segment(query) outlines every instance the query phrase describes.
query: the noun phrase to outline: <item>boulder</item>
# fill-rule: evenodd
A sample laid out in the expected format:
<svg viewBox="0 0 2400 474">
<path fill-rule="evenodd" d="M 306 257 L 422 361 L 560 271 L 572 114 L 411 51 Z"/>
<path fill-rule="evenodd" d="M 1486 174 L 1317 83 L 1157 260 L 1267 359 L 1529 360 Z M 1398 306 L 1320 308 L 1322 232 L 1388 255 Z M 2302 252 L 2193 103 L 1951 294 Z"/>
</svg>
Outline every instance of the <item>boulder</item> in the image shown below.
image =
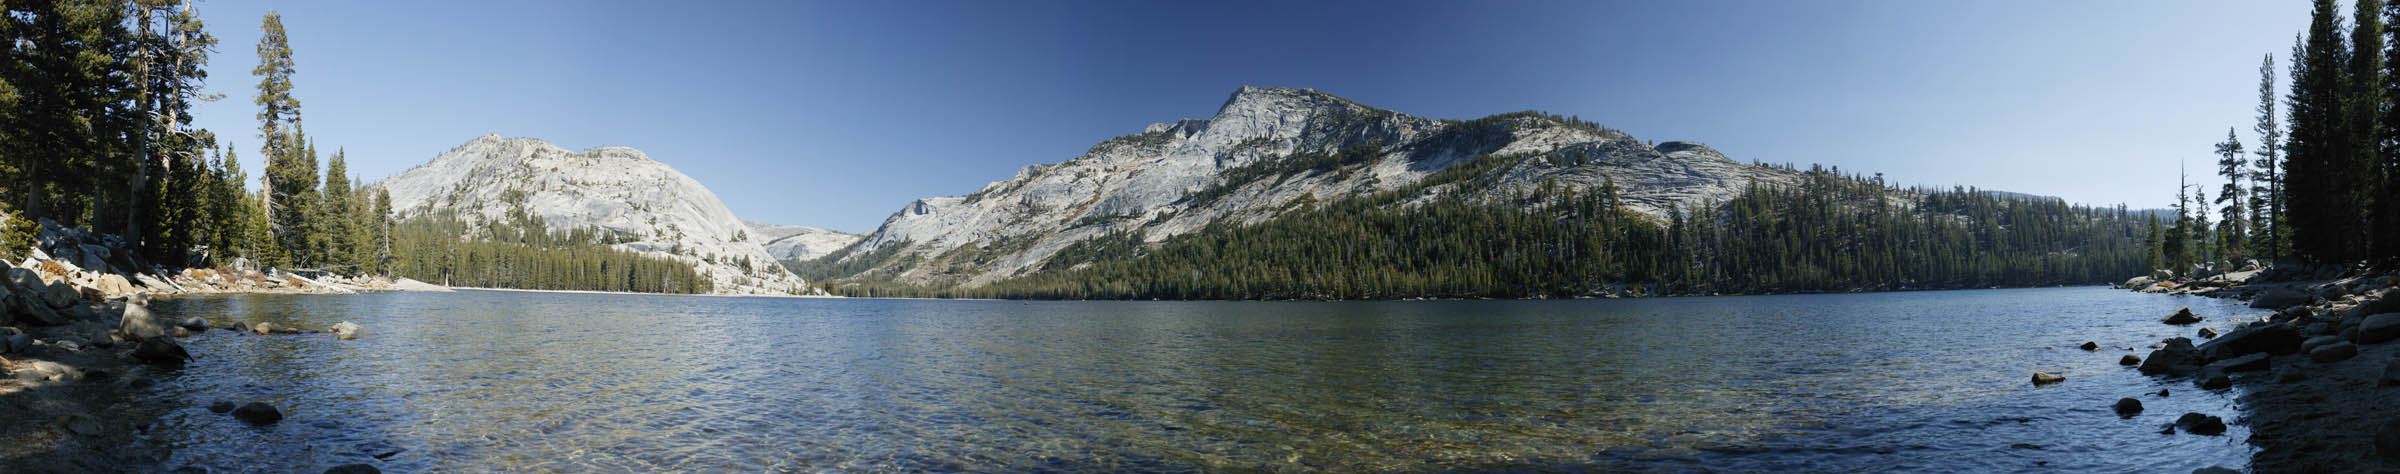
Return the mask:
<svg viewBox="0 0 2400 474">
<path fill-rule="evenodd" d="M 2358 344 L 2374 344 L 2392 340 L 2400 337 L 2400 313 L 2384 313 L 2368 316 L 2359 323 L 2355 340 Z"/>
<path fill-rule="evenodd" d="M 2162 374 L 2185 375 L 2197 370 L 2202 362 L 2199 351 L 2193 347 L 2188 338 L 2173 338 L 2166 341 L 2165 346 L 2150 353 L 2138 366 L 2142 374 Z"/>
<path fill-rule="evenodd" d="M 2143 405 L 2139 400 L 2132 398 L 2122 398 L 2115 403 L 2113 408 L 2115 412 L 2121 416 L 2128 417 L 2143 411 Z"/>
<path fill-rule="evenodd" d="M 135 342 L 170 335 L 169 326 L 147 309 L 142 298 L 137 295 L 134 301 L 127 302 L 120 319 L 119 331 Z"/>
<path fill-rule="evenodd" d="M 284 418 L 283 414 L 273 406 L 262 402 L 253 402 L 234 408 L 231 412 L 232 416 L 243 421 L 257 425 L 272 424 Z"/>
<path fill-rule="evenodd" d="M 2284 355 L 2297 353 L 2303 340 L 2298 329 L 2285 324 L 2273 324 L 2255 325 L 2233 330 L 2199 347 L 2200 352 L 2206 359 L 2215 360 L 2262 352 L 2274 355 Z"/>
<path fill-rule="evenodd" d="M 2379 385 L 2387 386 L 2400 385 L 2400 360 L 2395 360 L 2388 363 L 2379 380 Z"/>
<path fill-rule="evenodd" d="M 2081 349 L 2087 351 L 2095 351 L 2099 347 L 2096 342 L 2088 341 L 2078 346 Z"/>
<path fill-rule="evenodd" d="M 0 300 L 5 306 L 0 308 L 0 312 L 9 313 L 15 321 L 27 324 L 41 326 L 54 326 L 66 324 L 72 321 L 67 315 L 50 307 L 43 298 L 32 292 L 22 292 Z"/>
<path fill-rule="evenodd" d="M 2370 300 L 2362 304 L 2359 308 L 2362 314 L 2371 314 L 2400 312 L 2400 288 L 2389 288 L 2376 293 Z"/>
<path fill-rule="evenodd" d="M 261 322 L 253 324 L 250 329 L 254 332 L 261 335 L 273 334 L 277 329 L 275 325 L 269 322 Z"/>
<path fill-rule="evenodd" d="M 2199 387 L 2206 390 L 2213 390 L 2229 388 L 2231 384 L 2230 378 L 2226 375 L 2220 372 L 2214 372 L 2204 371 L 2198 383 Z"/>
<path fill-rule="evenodd" d="M 153 338 L 139 342 L 131 354 L 135 359 L 149 364 L 168 365 L 180 364 L 193 358 L 186 350 L 169 338 Z"/>
<path fill-rule="evenodd" d="M 380 474 L 380 470 L 370 465 L 361 463 L 354 463 L 337 466 L 326 470 L 324 474 Z"/>
<path fill-rule="evenodd" d="M 2340 337 L 2329 335 L 2310 337 L 2302 343 L 2301 353 L 2311 353 L 2315 348 L 2343 341 Z"/>
<path fill-rule="evenodd" d="M 2123 288 L 2132 289 L 2138 289 L 2146 287 L 2152 284 L 2155 280 L 2147 276 L 2138 276 L 2129 279 L 2123 283 Z"/>
<path fill-rule="evenodd" d="M 51 307 L 63 309 L 83 302 L 83 294 L 70 282 L 61 281 L 55 284 L 45 286 L 43 295 L 44 299 Z"/>
<path fill-rule="evenodd" d="M 2042 372 L 2035 372 L 2031 378 L 2033 385 L 2044 385 L 2062 382 L 2066 379 L 2063 375 L 2054 374 Z"/>
<path fill-rule="evenodd" d="M 2279 309 L 2306 304 L 2311 301 L 2311 296 L 2305 292 L 2286 287 L 2280 287 L 2267 290 L 2252 300 L 2249 307 L 2254 308 Z"/>
<path fill-rule="evenodd" d="M 2161 319 L 2163 323 L 2173 325 L 2186 325 L 2196 323 L 2204 319 L 2195 314 L 2187 307 L 2181 309 Z"/>
<path fill-rule="evenodd" d="M 103 293 L 105 297 L 111 298 L 131 295 L 138 290 L 135 285 L 124 277 L 113 273 L 102 275 L 96 279 L 94 287 Z"/>
<path fill-rule="evenodd" d="M 2396 418 L 2385 423 L 2377 432 L 2374 439 L 2375 450 L 2377 455 L 2388 460 L 2400 460 L 2400 418 Z"/>
<path fill-rule="evenodd" d="M 12 353 L 22 353 L 31 349 L 34 339 L 30 334 L 18 333 L 9 336 L 5 339 L 7 352 Z"/>
<path fill-rule="evenodd" d="M 2358 352 L 2356 345 L 2348 342 L 2340 342 L 2319 347 L 2307 354 L 2312 361 L 2320 363 L 2330 363 L 2349 359 L 2356 356 Z"/>
<path fill-rule="evenodd" d="M 2230 373 L 2265 370 L 2270 368 L 2268 355 L 2263 353 L 2255 353 L 2218 361 L 2205 365 L 2202 370 L 2205 372 L 2213 369 L 2221 373 Z"/>
<path fill-rule="evenodd" d="M 2274 380 L 2278 383 L 2290 383 L 2302 381 L 2307 378 L 2306 372 L 2297 368 L 2288 366 L 2277 368 L 2274 372 Z"/>
<path fill-rule="evenodd" d="M 38 360 L 22 365 L 11 373 L 18 379 L 25 381 L 66 381 L 79 380 L 83 378 L 83 373 L 76 368 L 55 362 Z"/>
<path fill-rule="evenodd" d="M 2213 328 L 2203 327 L 2196 333 L 2200 338 L 2207 339 L 2213 339 L 2221 334 Z"/>
<path fill-rule="evenodd" d="M 339 340 L 351 340 L 356 338 L 361 328 L 356 324 L 346 321 L 342 321 L 332 326 L 330 330 Z"/>
<path fill-rule="evenodd" d="M 2125 354 L 2120 359 L 2119 364 L 2123 366 L 2134 366 L 2140 364 L 2142 360 L 2140 357 L 2132 354 Z"/>
<path fill-rule="evenodd" d="M 2174 426 L 2188 433 L 2204 435 L 2219 435 L 2223 433 L 2226 427 L 2221 418 L 2197 413 L 2188 413 L 2178 418 Z"/>
</svg>

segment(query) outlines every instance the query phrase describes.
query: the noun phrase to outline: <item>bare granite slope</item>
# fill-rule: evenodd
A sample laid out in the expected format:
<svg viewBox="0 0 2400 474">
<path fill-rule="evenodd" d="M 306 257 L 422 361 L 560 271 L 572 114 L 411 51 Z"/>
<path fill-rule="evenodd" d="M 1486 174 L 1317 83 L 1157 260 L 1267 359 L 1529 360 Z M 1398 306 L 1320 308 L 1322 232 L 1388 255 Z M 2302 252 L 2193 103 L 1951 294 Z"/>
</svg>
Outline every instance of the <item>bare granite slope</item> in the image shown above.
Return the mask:
<svg viewBox="0 0 2400 474">
<path fill-rule="evenodd" d="M 1525 192 L 1546 182 L 1573 189 L 1595 187 L 1612 180 L 1623 192 L 1628 205 L 1641 212 L 1664 217 L 1669 208 L 1729 199 L 1753 181 L 1771 184 L 1794 183 L 1797 172 L 1736 162 L 1701 144 L 1683 142 L 1645 143 L 1623 133 L 1576 120 L 1534 113 L 1505 114 L 1471 121 L 1427 119 L 1375 108 L 1313 90 L 1245 87 L 1235 92 L 1214 117 L 1151 125 L 1141 133 L 1110 139 L 1065 162 L 1035 165 L 965 196 L 925 198 L 908 204 L 851 248 L 831 258 L 872 265 L 869 275 L 902 283 L 975 286 L 1030 272 L 1070 243 L 1118 231 L 1138 231 L 1152 243 L 1197 230 L 1213 222 L 1256 223 L 1306 203 L 1407 187 L 1445 169 L 1483 155 L 1530 156 L 1489 172 L 1497 178 L 1475 181 L 1476 189 L 1455 189 L 1455 183 L 1425 190 L 1427 196 L 1454 191 L 1488 200 Z M 1251 172 L 1300 155 L 1333 153 L 1359 146 L 1373 146 L 1373 157 L 1335 172 L 1295 172 L 1260 178 Z"/>
<path fill-rule="evenodd" d="M 485 135 L 438 156 L 430 162 L 375 184 L 390 191 L 396 217 L 406 219 L 444 210 L 455 211 L 464 219 L 502 221 L 518 202 L 554 230 L 592 228 L 631 238 L 614 247 L 688 262 L 713 281 L 717 294 L 796 294 L 808 291 L 807 282 L 780 266 L 747 224 L 736 217 L 713 193 L 697 181 L 631 147 L 604 147 L 575 152 L 538 139 Z"/>
</svg>

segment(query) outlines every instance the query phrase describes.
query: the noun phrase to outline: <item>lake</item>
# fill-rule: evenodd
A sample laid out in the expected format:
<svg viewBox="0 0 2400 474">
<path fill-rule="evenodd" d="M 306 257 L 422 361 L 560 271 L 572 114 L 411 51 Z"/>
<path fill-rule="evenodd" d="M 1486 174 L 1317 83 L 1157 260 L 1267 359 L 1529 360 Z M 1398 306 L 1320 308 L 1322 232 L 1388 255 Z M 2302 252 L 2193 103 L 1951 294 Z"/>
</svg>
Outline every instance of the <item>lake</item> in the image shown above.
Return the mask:
<svg viewBox="0 0 2400 474">
<path fill-rule="evenodd" d="M 173 451 L 165 465 L 221 472 L 320 470 L 338 464 L 369 461 L 389 471 L 1323 471 L 1546 470 L 2184 472 L 2203 466 L 2246 467 L 2252 451 L 2238 422 L 2223 437 L 2156 433 L 2185 411 L 2237 418 L 2232 391 L 2203 391 L 2186 382 L 2153 380 L 2116 363 L 2121 354 L 2194 329 L 2160 325 L 2157 318 L 2187 304 L 2221 327 L 2235 316 L 2264 314 L 2229 301 L 2085 288 L 1560 301 L 1312 302 L 1049 302 L 689 297 L 478 291 L 317 296 L 248 295 L 182 298 L 155 305 L 162 316 L 323 328 L 346 319 L 366 327 L 358 341 L 319 334 L 260 336 L 211 329 L 184 342 L 199 359 L 133 396 L 158 417 L 143 442 Z M 288 418 L 257 428 L 202 408 L 215 400 L 270 402 Z M 2127 395 L 2141 398 L 2149 411 L 2121 420 L 2109 407 Z M 2065 373 L 2065 383 L 2034 388 L 2027 379 L 2035 369 Z M 2088 339 L 2106 346 L 2094 353 L 2073 348 Z"/>
</svg>

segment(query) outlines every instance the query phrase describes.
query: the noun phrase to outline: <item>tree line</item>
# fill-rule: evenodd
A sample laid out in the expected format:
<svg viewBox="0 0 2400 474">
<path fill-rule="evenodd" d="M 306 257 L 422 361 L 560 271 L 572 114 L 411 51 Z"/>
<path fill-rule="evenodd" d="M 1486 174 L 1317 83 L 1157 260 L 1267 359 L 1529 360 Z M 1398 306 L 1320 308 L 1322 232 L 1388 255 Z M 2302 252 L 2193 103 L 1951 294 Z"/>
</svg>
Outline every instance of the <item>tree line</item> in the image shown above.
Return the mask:
<svg viewBox="0 0 2400 474">
<path fill-rule="evenodd" d="M 262 16 L 256 66 L 257 148 L 266 164 L 253 191 L 234 142 L 192 124 L 191 109 L 198 103 L 223 98 L 203 91 L 209 57 L 217 44 L 188 0 L 10 0 L 0 3 L 0 107 L 0 177 L 0 213 L 12 217 L 0 232 L 0 257 L 22 258 L 38 219 L 121 236 L 146 261 L 168 268 L 227 265 L 243 258 L 267 267 L 326 270 L 346 274 L 387 274 L 492 287 L 685 292 L 706 291 L 707 285 L 686 265 L 670 259 L 645 258 L 566 237 L 481 241 L 502 234 L 523 234 L 514 228 L 471 233 L 459 220 L 395 223 L 390 195 L 382 189 L 363 185 L 347 168 L 346 153 L 337 147 L 328 159 L 305 132 L 291 39 L 278 12 Z"/>
<path fill-rule="evenodd" d="M 1886 185 L 1881 177 L 1845 176 L 1838 171 L 1812 167 L 1795 186 L 1752 184 L 1730 200 L 1669 208 L 1664 218 L 1629 210 L 1612 181 L 1584 191 L 1547 183 L 1495 201 L 1477 201 L 1459 189 L 1483 189 L 1495 173 L 1531 156 L 1485 155 L 1397 190 L 1313 204 L 1252 226 L 1218 223 L 1150 245 L 1139 232 L 1121 231 L 1070 244 L 1033 273 L 974 288 L 925 288 L 869 278 L 822 284 L 827 291 L 856 296 L 912 296 L 1087 299 L 1371 299 L 1421 297 L 1566 297 L 1605 294 L 1706 294 L 1966 288 L 2102 283 L 2144 270 L 2150 217 L 2115 208 L 2090 208 L 2048 198 L 2015 197 L 1968 188 L 1900 190 Z"/>
<path fill-rule="evenodd" d="M 2346 24 L 2339 6 L 2333 0 L 2315 0 L 2309 25 L 2295 39 L 2288 59 L 2288 91 L 2279 99 L 2274 54 L 2267 54 L 2260 65 L 2253 148 L 2247 150 L 2233 130 L 2214 147 L 2218 175 L 2226 181 L 2213 201 L 2198 186 L 2178 185 L 2174 219 L 2157 235 L 2149 264 L 2185 273 L 2205 263 L 2289 257 L 2320 263 L 2400 264 L 2400 106 L 2400 40 L 2389 26 L 2400 21 L 2400 6 L 2377 0 L 2358 0 Z"/>
</svg>

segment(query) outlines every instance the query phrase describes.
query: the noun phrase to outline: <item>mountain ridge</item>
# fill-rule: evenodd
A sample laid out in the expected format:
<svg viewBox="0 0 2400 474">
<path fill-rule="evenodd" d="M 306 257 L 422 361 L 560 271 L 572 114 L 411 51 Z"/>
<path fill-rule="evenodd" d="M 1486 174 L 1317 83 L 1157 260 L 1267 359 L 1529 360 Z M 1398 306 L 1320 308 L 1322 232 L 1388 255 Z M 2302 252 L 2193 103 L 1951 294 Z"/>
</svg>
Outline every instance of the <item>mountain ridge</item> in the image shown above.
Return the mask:
<svg viewBox="0 0 2400 474">
<path fill-rule="evenodd" d="M 1697 142 L 1643 143 L 1622 132 L 1572 118 L 1532 112 L 1508 113 L 1466 121 L 1423 118 L 1369 106 L 1313 89 L 1244 87 L 1237 89 L 1212 117 L 1151 124 L 1138 133 L 1108 139 L 1066 161 L 1033 165 L 966 195 L 922 198 L 905 205 L 855 245 L 826 257 L 856 272 L 824 276 L 857 277 L 917 285 L 973 287 L 1028 273 L 1069 244 L 1117 232 L 1136 232 L 1153 244 L 1216 223 L 1255 224 L 1310 202 L 1396 189 L 1481 156 L 1537 157 L 1492 170 L 1495 179 L 1428 190 L 1426 196 L 1455 192 L 1493 201 L 1546 183 L 1584 190 L 1612 182 L 1623 189 L 1627 206 L 1662 219 L 1670 208 L 1726 199 L 1753 183 L 1778 184 L 1797 181 L 1798 172 L 1739 163 Z"/>
<path fill-rule="evenodd" d="M 732 213 L 715 194 L 692 178 L 632 147 L 610 146 L 571 151 L 537 138 L 504 138 L 491 133 L 477 137 L 418 166 L 370 185 L 390 191 L 395 220 L 451 212 L 472 222 L 502 222 L 518 212 L 538 217 L 549 230 L 592 229 L 608 235 L 614 248 L 686 262 L 714 282 L 715 294 L 801 294 L 809 292 L 807 281 L 785 270 L 761 243 L 749 237 L 750 227 Z"/>
</svg>

